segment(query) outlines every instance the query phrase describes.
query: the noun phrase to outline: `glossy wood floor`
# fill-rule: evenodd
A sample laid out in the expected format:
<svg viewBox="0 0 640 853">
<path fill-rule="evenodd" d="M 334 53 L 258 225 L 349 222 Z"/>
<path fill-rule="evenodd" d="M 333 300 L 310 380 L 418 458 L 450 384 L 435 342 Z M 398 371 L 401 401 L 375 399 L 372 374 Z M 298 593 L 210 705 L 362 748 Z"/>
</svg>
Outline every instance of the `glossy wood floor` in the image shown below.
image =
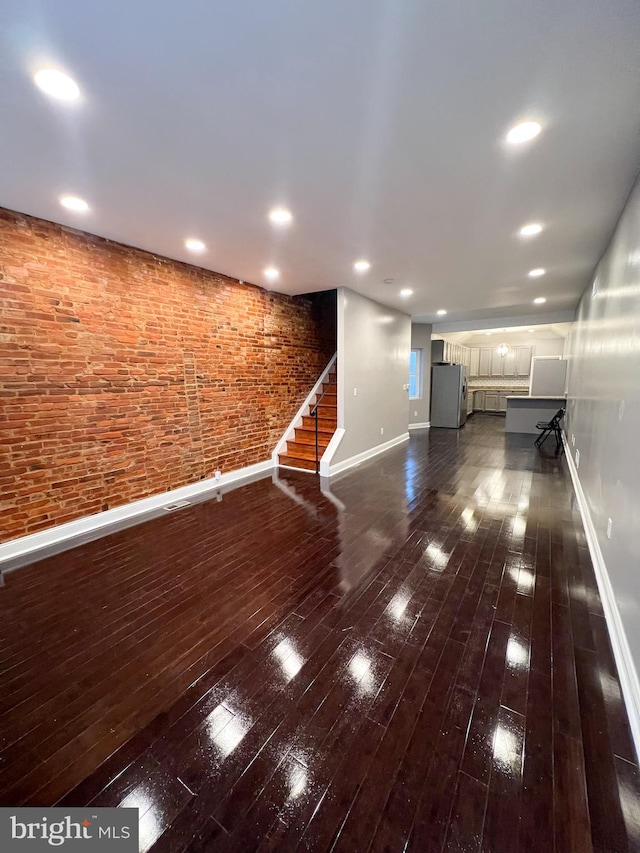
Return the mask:
<svg viewBox="0 0 640 853">
<path fill-rule="evenodd" d="M 279 485 L 266 479 L 98 541 L 9 574 L 0 593 L 2 640 L 0 660 L 1 804 L 127 805 L 140 808 L 141 849 L 158 851 L 442 851 L 640 851 L 639 774 L 596 585 L 564 460 L 538 454 L 530 437 L 504 436 L 501 418 L 477 415 L 460 431 L 432 430 L 333 481 L 327 497 L 313 475 L 283 474 Z"/>
</svg>

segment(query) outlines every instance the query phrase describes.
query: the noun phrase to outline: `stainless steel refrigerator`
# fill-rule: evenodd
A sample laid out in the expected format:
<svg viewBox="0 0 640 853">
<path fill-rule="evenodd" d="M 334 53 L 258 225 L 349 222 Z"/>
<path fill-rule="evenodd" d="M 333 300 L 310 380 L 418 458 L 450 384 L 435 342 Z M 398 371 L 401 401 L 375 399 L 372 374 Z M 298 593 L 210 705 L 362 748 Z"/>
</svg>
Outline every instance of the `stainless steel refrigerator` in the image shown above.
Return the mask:
<svg viewBox="0 0 640 853">
<path fill-rule="evenodd" d="M 467 421 L 467 385 L 466 366 L 454 364 L 433 364 L 432 369 L 431 400 L 431 411 L 430 422 L 432 427 L 459 428 Z"/>
</svg>

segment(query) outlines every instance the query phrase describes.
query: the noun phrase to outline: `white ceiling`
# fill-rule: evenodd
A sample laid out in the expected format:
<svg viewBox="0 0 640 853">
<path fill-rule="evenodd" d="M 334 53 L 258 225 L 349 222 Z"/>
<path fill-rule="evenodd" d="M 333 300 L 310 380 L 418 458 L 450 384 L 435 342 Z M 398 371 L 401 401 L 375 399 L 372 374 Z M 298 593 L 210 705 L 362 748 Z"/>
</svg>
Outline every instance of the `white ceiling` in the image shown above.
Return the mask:
<svg viewBox="0 0 640 853">
<path fill-rule="evenodd" d="M 640 102 L 640 4 L 635 0 L 476 0 L 325 0 L 313 4 L 291 0 L 187 0 L 164 4 L 153 0 L 3 0 L 0 10 L 0 204 L 260 284 L 265 266 L 275 264 L 283 274 L 275 289 L 294 294 L 345 285 L 428 323 L 443 306 L 450 321 L 544 314 L 574 308 L 606 243 L 638 169 L 638 106 Z M 41 66 L 58 66 L 74 76 L 84 95 L 77 104 L 54 103 L 34 87 L 30 76 Z M 545 126 L 539 138 L 515 150 L 503 142 L 507 128 L 522 118 L 536 118 Z M 81 216 L 61 209 L 56 199 L 65 191 L 87 198 L 92 212 Z M 289 229 L 275 230 L 265 215 L 277 203 L 291 208 L 295 221 Z M 519 226 L 533 219 L 546 223 L 545 232 L 525 242 L 515 235 Z M 208 253 L 195 259 L 182 244 L 189 235 L 206 241 Z M 351 266 L 361 256 L 371 260 L 371 271 L 359 277 Z M 527 270 L 541 266 L 549 271 L 543 279 L 528 279 Z M 400 287 L 413 287 L 412 298 L 401 300 Z M 533 296 L 546 295 L 546 305 L 532 306 Z"/>
</svg>

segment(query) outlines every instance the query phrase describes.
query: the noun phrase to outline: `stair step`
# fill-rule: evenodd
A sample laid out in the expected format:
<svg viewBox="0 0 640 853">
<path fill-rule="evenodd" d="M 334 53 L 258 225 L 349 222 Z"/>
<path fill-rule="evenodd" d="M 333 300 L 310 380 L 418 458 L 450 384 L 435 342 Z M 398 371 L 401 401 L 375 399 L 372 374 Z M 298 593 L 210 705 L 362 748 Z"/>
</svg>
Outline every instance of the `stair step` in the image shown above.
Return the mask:
<svg viewBox="0 0 640 853">
<path fill-rule="evenodd" d="M 315 446 L 315 430 L 312 429 L 296 428 L 295 433 L 294 441 L 297 442 L 310 445 Z M 323 432 L 319 430 L 318 433 L 318 446 L 324 449 L 329 443 L 333 434 L 329 432 Z"/>
<path fill-rule="evenodd" d="M 318 427 L 319 431 L 332 433 L 335 432 L 337 424 L 337 417 L 323 417 L 321 412 L 321 415 L 318 420 Z M 315 418 L 311 416 L 303 416 L 303 428 L 315 430 Z"/>
<path fill-rule="evenodd" d="M 311 459 L 315 462 L 315 443 L 313 445 L 295 441 L 287 441 L 286 455 L 289 456 L 298 458 Z"/>
<path fill-rule="evenodd" d="M 279 464 L 285 466 L 300 468 L 314 472 L 315 472 L 315 461 L 301 458 L 298 458 L 280 454 L 279 457 Z"/>
<path fill-rule="evenodd" d="M 320 419 L 329 419 L 337 416 L 337 409 L 336 405 L 326 404 L 323 402 L 317 405 L 317 409 Z"/>
</svg>

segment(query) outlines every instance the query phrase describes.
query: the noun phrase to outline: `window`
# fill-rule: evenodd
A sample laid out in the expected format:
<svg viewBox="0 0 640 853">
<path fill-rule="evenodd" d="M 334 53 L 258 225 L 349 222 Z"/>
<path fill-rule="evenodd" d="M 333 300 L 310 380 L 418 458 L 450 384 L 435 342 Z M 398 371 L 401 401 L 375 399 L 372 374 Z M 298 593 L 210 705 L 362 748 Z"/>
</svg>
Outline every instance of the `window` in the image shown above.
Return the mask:
<svg viewBox="0 0 640 853">
<path fill-rule="evenodd" d="M 423 371 L 423 349 L 412 349 L 410 355 L 409 384 L 409 395 L 410 399 L 418 399 L 422 397 L 423 385 L 422 377 Z"/>
</svg>

